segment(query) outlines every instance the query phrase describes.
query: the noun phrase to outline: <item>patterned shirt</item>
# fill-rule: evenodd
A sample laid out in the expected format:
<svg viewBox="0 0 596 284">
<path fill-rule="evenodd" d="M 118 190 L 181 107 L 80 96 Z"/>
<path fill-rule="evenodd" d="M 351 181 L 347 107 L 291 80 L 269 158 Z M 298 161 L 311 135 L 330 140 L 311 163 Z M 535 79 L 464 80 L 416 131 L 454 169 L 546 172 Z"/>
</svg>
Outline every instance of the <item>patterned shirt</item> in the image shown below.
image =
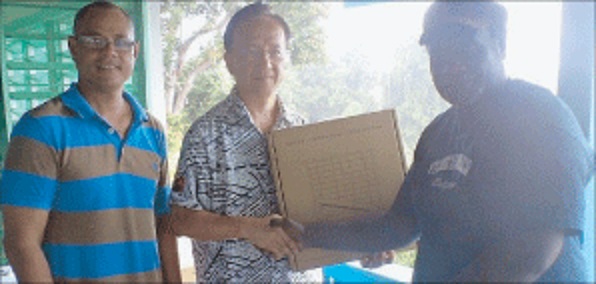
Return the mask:
<svg viewBox="0 0 596 284">
<path fill-rule="evenodd" d="M 260 132 L 254 124 L 246 107 L 234 89 L 230 95 L 197 120 L 191 127 L 185 137 L 178 166 L 177 177 L 184 177 L 185 185 L 183 189 L 172 194 L 172 204 L 194 210 L 203 210 L 227 216 L 242 216 L 263 217 L 279 212 L 274 181 L 270 172 L 270 166 L 266 136 Z M 245 240 L 229 239 L 222 241 L 193 241 L 193 252 L 197 274 L 197 283 L 210 282 L 240 282 L 244 283 L 267 282 L 286 282 L 299 279 L 304 274 L 291 272 L 287 259 L 278 261 L 267 255 Z M 303 124 L 303 118 L 291 113 L 280 104 L 280 114 L 273 129 L 278 129 Z"/>
<path fill-rule="evenodd" d="M 169 212 L 168 199 L 170 188 L 166 183 L 167 165 L 165 135 L 159 122 L 143 110 L 139 103 L 128 93 L 123 94 L 134 111 L 133 122 L 126 138 L 122 138 L 91 106 L 79 92 L 74 83 L 69 90 L 25 114 L 19 121 L 13 130 L 1 183 L 1 204 L 50 211 L 42 247 L 55 281 L 62 282 L 78 281 L 89 282 L 153 282 L 161 280 L 160 266 L 155 227 L 155 216 Z"/>
</svg>

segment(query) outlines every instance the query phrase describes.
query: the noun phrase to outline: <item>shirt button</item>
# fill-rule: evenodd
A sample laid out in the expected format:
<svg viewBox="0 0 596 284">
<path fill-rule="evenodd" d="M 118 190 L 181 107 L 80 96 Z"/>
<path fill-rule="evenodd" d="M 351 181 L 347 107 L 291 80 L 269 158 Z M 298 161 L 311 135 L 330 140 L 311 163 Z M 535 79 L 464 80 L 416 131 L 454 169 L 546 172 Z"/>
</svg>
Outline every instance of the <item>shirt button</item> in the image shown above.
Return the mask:
<svg viewBox="0 0 596 284">
<path fill-rule="evenodd" d="M 115 132 L 114 128 L 109 128 L 108 131 L 109 134 L 111 135 L 115 133 Z"/>
</svg>

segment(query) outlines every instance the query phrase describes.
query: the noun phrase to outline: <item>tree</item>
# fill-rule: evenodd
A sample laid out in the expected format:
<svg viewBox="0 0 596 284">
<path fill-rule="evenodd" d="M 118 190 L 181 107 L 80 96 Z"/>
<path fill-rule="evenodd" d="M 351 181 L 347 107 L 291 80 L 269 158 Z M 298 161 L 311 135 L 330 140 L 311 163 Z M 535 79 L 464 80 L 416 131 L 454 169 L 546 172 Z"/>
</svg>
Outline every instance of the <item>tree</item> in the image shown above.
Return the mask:
<svg viewBox="0 0 596 284">
<path fill-rule="evenodd" d="M 181 112 L 187 100 L 188 95 L 194 84 L 195 80 L 199 74 L 206 71 L 221 59 L 221 37 L 222 31 L 231 16 L 230 12 L 241 6 L 242 2 L 183 1 L 179 2 L 170 0 L 162 2 L 160 6 L 164 49 L 165 79 L 165 93 L 167 108 L 167 114 L 176 114 Z"/>
<path fill-rule="evenodd" d="M 390 108 L 396 109 L 407 159 L 411 163 L 415 145 L 422 130 L 437 114 L 446 109 L 447 105 L 437 94 L 431 81 L 427 58 L 423 49 L 413 40 L 397 49 L 393 58 L 388 57 L 394 64 L 391 70 L 380 71 L 367 60 L 370 50 L 362 50 L 355 46 L 341 58 L 334 60 L 328 59 L 325 50 L 326 39 L 319 21 L 325 19 L 329 12 L 328 4 L 317 2 L 288 2 L 271 2 L 272 8 L 286 19 L 293 32 L 291 51 L 292 64 L 279 92 L 285 104 L 300 112 L 308 121 L 313 122 L 348 116 Z M 190 123 L 226 96 L 234 83 L 222 60 L 223 50 L 222 37 L 224 25 L 229 19 L 232 12 L 247 2 L 222 3 L 218 2 L 164 2 L 162 13 L 164 28 L 165 49 L 164 54 L 169 73 L 165 75 L 171 87 L 172 106 L 177 106 L 168 112 L 168 140 L 171 166 L 176 161 L 184 134 Z M 415 250 L 397 254 L 404 264 L 412 265 L 416 255 Z M 192 18 L 193 30 L 184 37 L 180 30 L 186 29 L 189 23 L 183 19 Z M 200 51 L 195 55 L 190 55 L 191 41 L 198 45 Z"/>
<path fill-rule="evenodd" d="M 205 1 L 179 2 L 170 0 L 161 3 L 161 16 L 163 31 L 165 75 L 165 92 L 167 107 L 167 114 L 179 115 L 189 102 L 189 97 L 198 80 L 202 80 L 201 76 L 222 62 L 223 54 L 222 36 L 225 26 L 235 11 L 250 2 L 234 1 L 225 2 L 215 1 Z M 296 47 L 291 49 L 291 56 L 294 64 L 318 60 L 324 60 L 324 40 L 319 20 L 327 16 L 328 7 L 325 3 L 300 2 L 272 2 L 272 9 L 283 16 L 293 30 L 294 40 Z"/>
<path fill-rule="evenodd" d="M 408 157 L 408 162 L 412 162 L 413 158 L 413 152 L 419 137 L 424 128 L 440 113 L 447 109 L 448 105 L 440 96 L 433 85 L 429 67 L 429 60 L 424 49 L 415 41 L 410 41 L 409 44 L 403 46 L 395 52 L 393 60 L 396 63 L 390 73 L 387 91 L 385 93 L 385 105 L 396 109 L 400 126 L 401 133 L 405 146 L 406 157 Z"/>
<path fill-rule="evenodd" d="M 169 0 L 160 3 L 161 13 L 164 61 L 165 69 L 165 91 L 168 126 L 168 150 L 170 154 L 170 164 L 175 165 L 184 134 L 193 121 L 226 96 L 234 83 L 223 62 L 223 35 L 225 27 L 233 13 L 250 2 L 244 1 L 177 1 Z M 326 62 L 324 33 L 319 22 L 328 16 L 329 5 L 324 3 L 304 2 L 272 2 L 270 4 L 275 13 L 282 15 L 292 30 L 292 39 L 290 47 L 292 65 L 297 66 L 310 62 Z"/>
<path fill-rule="evenodd" d="M 290 78 L 286 79 L 280 93 L 286 103 L 294 106 L 309 122 L 316 122 L 333 118 L 348 116 L 381 109 L 381 100 L 374 100 L 382 97 L 381 81 L 382 77 L 379 73 L 371 72 L 368 64 L 361 53 L 354 51 L 347 54 L 339 60 L 322 63 L 306 64 L 294 67 L 289 74 Z"/>
<path fill-rule="evenodd" d="M 386 109 L 396 109 L 406 157 L 408 161 L 412 162 L 413 152 L 419 136 L 423 129 L 438 114 L 446 109 L 448 104 L 440 98 L 435 89 L 430 76 L 428 59 L 423 48 L 418 45 L 416 41 L 410 41 L 394 51 L 394 58 L 389 58 L 394 64 L 390 71 L 376 71 L 366 58 L 366 51 L 355 48 L 338 60 L 334 60 L 323 64 L 318 63 L 306 64 L 293 68 L 290 73 L 291 78 L 286 79 L 281 92 L 284 102 L 291 104 L 311 122 L 316 122 L 328 119 L 348 116 Z"/>
</svg>

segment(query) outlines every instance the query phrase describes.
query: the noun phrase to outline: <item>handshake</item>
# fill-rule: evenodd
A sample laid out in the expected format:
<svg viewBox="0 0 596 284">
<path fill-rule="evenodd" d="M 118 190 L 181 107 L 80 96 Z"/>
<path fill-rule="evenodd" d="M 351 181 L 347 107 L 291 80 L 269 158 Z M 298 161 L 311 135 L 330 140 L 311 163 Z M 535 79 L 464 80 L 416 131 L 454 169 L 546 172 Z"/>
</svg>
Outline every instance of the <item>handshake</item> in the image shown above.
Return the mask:
<svg viewBox="0 0 596 284">
<path fill-rule="evenodd" d="M 304 244 L 304 226 L 294 221 L 276 214 L 262 218 L 249 218 L 248 226 L 244 226 L 241 233 L 247 241 L 253 244 L 254 246 L 278 260 L 287 257 L 291 257 L 302 251 Z"/>
<path fill-rule="evenodd" d="M 306 229 L 305 226 L 291 219 L 282 217 L 278 215 L 271 215 L 269 221 L 269 227 L 272 229 L 280 229 L 291 239 L 285 243 L 287 243 L 287 248 L 282 250 L 287 253 L 274 253 L 275 258 L 279 259 L 285 256 L 290 256 L 289 252 L 293 254 L 299 253 L 304 247 L 310 247 L 306 233 Z M 365 268 L 375 268 L 387 264 L 393 263 L 395 255 L 394 251 L 390 250 L 388 251 L 378 252 L 369 254 L 360 259 L 361 266 Z"/>
<path fill-rule="evenodd" d="M 305 232 L 305 227 L 301 224 L 291 219 L 282 217 L 278 215 L 274 215 L 269 222 L 269 226 L 273 228 L 282 228 L 285 233 L 295 241 L 300 242 L 302 241 L 304 232 Z"/>
</svg>

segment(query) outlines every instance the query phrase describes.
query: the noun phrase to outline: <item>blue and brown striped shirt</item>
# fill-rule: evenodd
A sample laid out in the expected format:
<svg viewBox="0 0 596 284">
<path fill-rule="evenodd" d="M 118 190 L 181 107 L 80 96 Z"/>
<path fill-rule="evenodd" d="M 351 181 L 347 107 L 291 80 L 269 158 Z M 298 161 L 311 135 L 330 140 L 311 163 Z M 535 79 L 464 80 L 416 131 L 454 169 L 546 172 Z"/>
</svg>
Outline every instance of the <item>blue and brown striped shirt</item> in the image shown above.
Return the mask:
<svg viewBox="0 0 596 284">
<path fill-rule="evenodd" d="M 86 281 L 152 282 L 161 280 L 160 266 L 155 226 L 155 216 L 170 212 L 167 203 L 170 191 L 167 179 L 166 141 L 162 126 L 154 117 L 150 116 L 129 93 L 123 94 L 133 109 L 133 122 L 126 137 L 122 138 L 91 106 L 80 93 L 74 83 L 67 91 L 25 114 L 13 130 L 1 181 L 0 200 L 3 205 L 19 206 L 49 211 L 49 218 L 42 246 L 55 281 Z"/>
</svg>

